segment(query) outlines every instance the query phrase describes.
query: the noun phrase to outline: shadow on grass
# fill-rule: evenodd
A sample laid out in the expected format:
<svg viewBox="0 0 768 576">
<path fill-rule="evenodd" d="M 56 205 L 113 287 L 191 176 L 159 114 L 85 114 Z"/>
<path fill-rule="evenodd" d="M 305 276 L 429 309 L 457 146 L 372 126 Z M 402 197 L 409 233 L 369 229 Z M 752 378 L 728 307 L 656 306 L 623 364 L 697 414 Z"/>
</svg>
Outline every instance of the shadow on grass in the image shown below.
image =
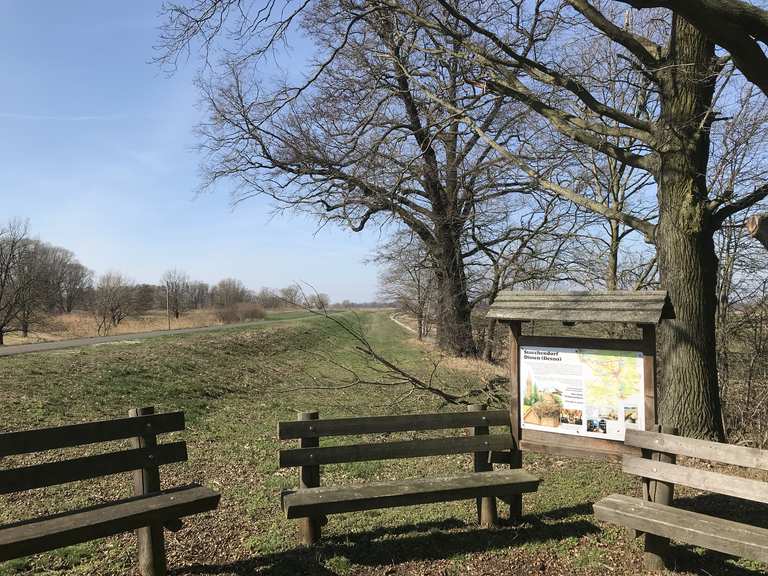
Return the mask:
<svg viewBox="0 0 768 576">
<path fill-rule="evenodd" d="M 346 536 L 335 535 L 323 538 L 319 544 L 309 548 L 301 546 L 283 552 L 268 554 L 226 564 L 214 565 L 194 565 L 174 570 L 170 576 L 234 575 L 287 576 L 311 575 L 316 576 L 337 576 L 350 573 L 351 566 L 382 566 L 413 561 L 441 560 L 455 556 L 497 550 L 529 544 L 542 546 L 568 538 L 578 538 L 599 533 L 601 529 L 591 519 L 592 503 L 584 503 L 574 506 L 551 510 L 537 515 L 526 516 L 518 526 L 503 520 L 499 529 L 485 530 L 456 519 L 382 527 Z M 712 574 L 723 576 L 756 576 L 765 574 L 762 570 L 737 565 L 730 556 L 710 551 L 698 552 L 692 548 L 672 543 L 670 567 L 681 572 Z M 702 503 L 700 498 L 675 500 L 682 507 L 695 507 L 697 511 L 712 510 L 723 512 L 721 497 L 716 496 Z M 337 567 L 333 560 L 342 560 L 342 566 Z M 766 514 L 761 508 L 756 514 Z M 761 524 L 768 524 L 764 516 Z"/>
<path fill-rule="evenodd" d="M 219 574 L 285 576 L 303 575 L 334 576 L 345 571 L 335 571 L 332 567 L 334 558 L 341 558 L 354 565 L 376 566 L 407 562 L 445 559 L 453 556 L 506 548 L 529 543 L 542 543 L 569 537 L 579 537 L 600 531 L 592 522 L 582 519 L 552 523 L 551 520 L 561 520 L 573 515 L 583 515 L 591 512 L 591 505 L 581 505 L 561 510 L 555 510 L 540 516 L 526 516 L 521 524 L 514 525 L 506 521 L 497 529 L 485 530 L 456 519 L 451 519 L 435 522 L 412 523 L 391 527 L 382 527 L 344 537 L 337 535 L 323 538 L 319 544 L 311 548 L 299 547 L 283 552 L 261 556 L 224 565 L 196 565 L 174 570 L 171 576 L 215 575 Z"/>
</svg>

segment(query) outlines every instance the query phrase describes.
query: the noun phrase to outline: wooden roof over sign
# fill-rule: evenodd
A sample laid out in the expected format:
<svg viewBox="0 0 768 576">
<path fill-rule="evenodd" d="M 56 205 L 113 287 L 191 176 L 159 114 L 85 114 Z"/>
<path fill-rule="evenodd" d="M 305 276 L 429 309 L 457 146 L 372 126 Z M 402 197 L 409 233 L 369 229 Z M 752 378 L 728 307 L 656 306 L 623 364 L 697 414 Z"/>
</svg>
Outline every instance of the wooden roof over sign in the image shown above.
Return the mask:
<svg viewBox="0 0 768 576">
<path fill-rule="evenodd" d="M 673 308 L 666 291 L 585 291 L 551 292 L 536 291 L 528 292 L 507 290 L 501 291 L 487 313 L 487 317 L 502 320 L 548 320 L 568 322 L 607 322 L 649 324 L 658 324 L 661 320 L 675 317 Z"/>
</svg>

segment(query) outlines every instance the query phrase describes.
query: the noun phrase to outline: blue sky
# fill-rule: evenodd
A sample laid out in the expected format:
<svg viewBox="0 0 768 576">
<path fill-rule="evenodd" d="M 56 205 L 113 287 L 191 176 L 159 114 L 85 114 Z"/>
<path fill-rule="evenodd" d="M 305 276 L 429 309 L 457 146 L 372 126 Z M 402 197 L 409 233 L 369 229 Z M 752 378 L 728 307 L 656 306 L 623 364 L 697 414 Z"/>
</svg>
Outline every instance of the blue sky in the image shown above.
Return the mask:
<svg viewBox="0 0 768 576">
<path fill-rule="evenodd" d="M 251 288 L 280 287 L 295 281 L 306 282 L 336 299 L 372 300 L 376 291 L 376 267 L 364 263 L 380 238 L 377 230 L 358 234 L 327 227 L 317 232 L 316 222 L 301 216 L 274 216 L 268 201 L 252 200 L 233 208 L 226 190 L 198 196 L 199 164 L 193 127 L 202 115 L 193 81 L 195 61 L 182 66 L 172 78 L 150 62 L 157 39 L 159 2 L 145 0 L 126 2 L 83 1 L 59 2 L 0 0 L 0 66 L 4 78 L 0 101 L 0 219 L 28 218 L 34 236 L 74 251 L 82 262 L 98 273 L 117 269 L 138 282 L 157 282 L 165 269 L 182 268 L 195 279 L 213 282 L 228 276 L 240 278 Z"/>
</svg>

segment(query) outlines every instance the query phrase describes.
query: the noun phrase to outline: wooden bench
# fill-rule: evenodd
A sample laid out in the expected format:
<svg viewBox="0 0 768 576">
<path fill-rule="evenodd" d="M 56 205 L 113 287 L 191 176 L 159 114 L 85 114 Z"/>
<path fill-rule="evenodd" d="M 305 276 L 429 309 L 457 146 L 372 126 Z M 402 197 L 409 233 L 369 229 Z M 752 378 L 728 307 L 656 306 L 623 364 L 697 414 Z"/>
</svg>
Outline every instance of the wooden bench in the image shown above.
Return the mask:
<svg viewBox="0 0 768 576">
<path fill-rule="evenodd" d="M 481 406 L 470 406 L 468 412 L 395 416 L 363 417 L 319 420 L 317 411 L 299 414 L 299 421 L 279 422 L 279 439 L 299 439 L 300 448 L 280 450 L 279 461 L 281 467 L 300 467 L 300 489 L 282 494 L 282 507 L 289 519 L 302 518 L 301 535 L 303 543 L 312 544 L 318 540 L 326 515 L 331 514 L 456 500 L 477 499 L 479 522 L 486 528 L 497 523 L 496 497 L 511 498 L 513 514 L 521 494 L 538 490 L 539 479 L 519 468 L 493 471 L 493 463 L 503 462 L 512 465 L 521 459 L 510 430 L 510 417 L 508 411 L 487 411 Z M 474 454 L 474 472 L 458 473 L 442 478 L 420 478 L 342 487 L 320 487 L 320 465 L 331 464 L 460 454 L 469 453 Z M 320 447 L 320 437 L 378 434 L 452 429 L 470 427 L 469 436 L 448 436 L 437 438 L 389 441 L 339 446 Z M 490 434 L 490 426 L 503 426 L 507 430 L 502 434 Z"/>
<path fill-rule="evenodd" d="M 643 498 L 635 498 L 618 494 L 611 495 L 594 504 L 594 512 L 598 519 L 627 527 L 645 535 L 645 565 L 648 570 L 659 570 L 664 567 L 670 539 L 692 545 L 758 561 L 768 562 L 768 529 L 678 508 L 672 506 L 674 485 L 679 484 L 696 489 L 768 504 L 768 484 L 760 481 L 681 465 L 676 462 L 677 455 L 754 469 L 768 470 L 768 452 L 752 448 L 675 436 L 670 429 L 654 431 L 626 431 L 625 444 L 642 449 L 642 456 L 624 456 L 623 471 L 643 478 Z"/>
<path fill-rule="evenodd" d="M 0 434 L 0 462 L 4 457 L 43 452 L 112 441 L 130 439 L 130 449 L 0 470 L 0 494 L 8 494 L 133 471 L 133 497 L 57 514 L 0 526 L 0 562 L 137 529 L 139 566 L 143 576 L 163 576 L 167 572 L 163 529 L 179 530 L 182 525 L 179 518 L 215 509 L 219 504 L 220 494 L 198 484 L 161 491 L 159 466 L 188 460 L 185 442 L 157 443 L 157 435 L 185 429 L 184 412 L 154 414 L 152 407 L 131 410 L 127 418 Z"/>
</svg>

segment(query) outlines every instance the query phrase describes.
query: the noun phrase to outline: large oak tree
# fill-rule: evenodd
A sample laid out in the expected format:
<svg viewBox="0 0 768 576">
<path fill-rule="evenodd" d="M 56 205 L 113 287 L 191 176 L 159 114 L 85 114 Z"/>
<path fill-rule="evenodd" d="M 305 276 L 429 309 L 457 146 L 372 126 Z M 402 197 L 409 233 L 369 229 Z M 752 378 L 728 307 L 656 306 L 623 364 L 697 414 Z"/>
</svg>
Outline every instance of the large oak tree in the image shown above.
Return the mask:
<svg viewBox="0 0 768 576">
<path fill-rule="evenodd" d="M 717 263 L 713 236 L 728 218 L 768 197 L 768 186 L 714 194 L 707 188 L 711 125 L 717 120 L 723 81 L 718 81 L 729 59 L 717 56 L 714 42 L 679 14 L 659 13 L 642 32 L 625 13 L 611 12 L 612 3 L 569 0 L 565 10 L 555 3 L 535 2 L 541 14 L 560 21 L 561 33 L 549 35 L 548 48 L 525 56 L 510 41 L 519 35 L 532 36 L 534 30 L 511 30 L 505 23 L 520 3 L 488 2 L 482 19 L 466 9 L 465 3 L 438 0 L 439 4 L 459 22 L 459 27 L 432 17 L 429 13 L 401 4 L 399 8 L 426 27 L 452 38 L 461 45 L 458 51 L 477 66 L 477 82 L 489 92 L 518 100 L 545 119 L 556 132 L 611 159 L 652 174 L 657 185 L 658 223 L 597 202 L 562 181 L 544 177 L 536 164 L 497 143 L 497 150 L 549 192 L 638 230 L 656 248 L 661 284 L 669 292 L 678 317 L 662 326 L 661 334 L 662 380 L 665 390 L 661 411 L 666 424 L 678 426 L 685 434 L 721 438 L 723 434 L 717 375 L 715 327 Z M 598 59 L 585 69 L 578 69 L 569 55 L 585 37 L 609 41 L 626 63 L 626 73 L 606 77 Z M 644 80 L 636 89 L 647 91 L 649 106 L 622 106 L 606 103 L 601 87 L 635 78 L 638 71 Z M 486 141 L 494 143 L 494 137 L 475 125 Z M 458 114 L 462 111 L 443 101 L 443 105 Z"/>
</svg>

